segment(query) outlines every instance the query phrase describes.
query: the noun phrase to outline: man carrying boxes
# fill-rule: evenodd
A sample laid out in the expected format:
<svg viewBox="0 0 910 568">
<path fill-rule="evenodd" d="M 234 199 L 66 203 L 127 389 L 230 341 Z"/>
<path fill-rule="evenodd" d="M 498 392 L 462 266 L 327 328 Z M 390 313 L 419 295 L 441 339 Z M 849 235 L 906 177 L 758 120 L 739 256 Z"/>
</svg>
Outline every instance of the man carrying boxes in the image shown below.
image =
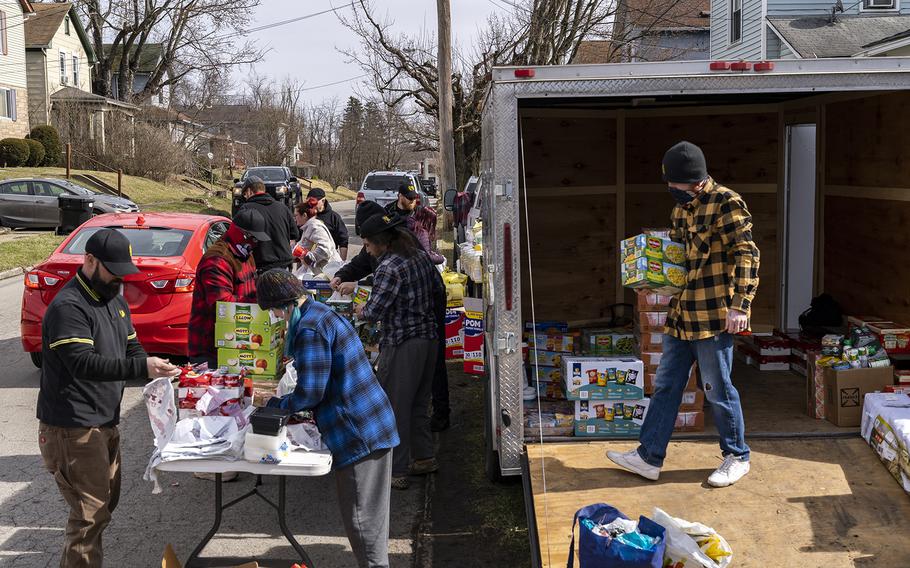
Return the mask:
<svg viewBox="0 0 910 568">
<path fill-rule="evenodd" d="M 667 315 L 661 355 L 649 408 L 641 429 L 640 447 L 627 453 L 608 452 L 607 457 L 619 466 L 651 480 L 658 480 L 693 362 L 698 362 L 706 397 L 711 403 L 725 461 L 708 479 L 710 486 L 721 487 L 732 485 L 749 471 L 749 449 L 745 441 L 743 416 L 738 393 L 731 381 L 733 335 L 749 330 L 749 312 L 758 284 L 759 251 L 753 241 L 751 217 L 742 198 L 709 177 L 703 152 L 694 144 L 681 142 L 668 150 L 663 159 L 663 176 L 678 204 L 672 211 L 670 239 L 684 245 L 686 274 L 680 279 L 675 265 L 664 264 L 659 276 L 657 270 L 649 271 L 642 278 L 653 280 L 653 285 L 641 285 L 624 272 L 624 284 L 636 287 L 656 287 L 669 284 L 683 289 L 671 301 Z M 649 249 L 647 240 L 641 253 L 661 251 L 665 256 L 672 248 L 661 242 Z"/>
</svg>

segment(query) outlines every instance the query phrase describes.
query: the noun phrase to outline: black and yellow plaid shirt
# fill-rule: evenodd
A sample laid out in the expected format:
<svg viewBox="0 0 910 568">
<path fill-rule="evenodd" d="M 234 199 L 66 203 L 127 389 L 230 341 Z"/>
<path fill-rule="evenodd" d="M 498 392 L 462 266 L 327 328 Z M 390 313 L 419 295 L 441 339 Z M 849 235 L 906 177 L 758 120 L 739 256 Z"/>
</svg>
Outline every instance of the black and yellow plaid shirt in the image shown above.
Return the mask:
<svg viewBox="0 0 910 568">
<path fill-rule="evenodd" d="M 666 324 L 666 333 L 680 339 L 692 341 L 713 337 L 725 331 L 728 308 L 732 308 L 749 314 L 759 281 L 758 276 L 760 253 L 753 241 L 751 216 L 741 196 L 711 179 L 703 190 L 686 206 L 676 205 L 671 214 L 671 238 L 686 245 L 687 284 L 684 290 L 672 300 Z"/>
</svg>

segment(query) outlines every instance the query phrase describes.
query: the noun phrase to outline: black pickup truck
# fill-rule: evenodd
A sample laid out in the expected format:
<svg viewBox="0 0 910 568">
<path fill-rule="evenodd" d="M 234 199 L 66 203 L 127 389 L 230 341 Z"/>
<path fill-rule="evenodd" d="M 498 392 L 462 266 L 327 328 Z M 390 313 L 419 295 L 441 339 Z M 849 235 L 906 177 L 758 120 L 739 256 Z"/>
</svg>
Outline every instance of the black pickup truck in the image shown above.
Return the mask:
<svg viewBox="0 0 910 568">
<path fill-rule="evenodd" d="M 274 198 L 292 208 L 301 201 L 301 189 L 297 179 L 291 172 L 289 168 L 282 166 L 260 166 L 247 169 L 240 178 L 235 179 L 232 203 L 232 214 L 236 212 L 243 203 L 242 190 L 243 183 L 251 176 L 256 176 L 263 180 L 267 192 Z"/>
</svg>

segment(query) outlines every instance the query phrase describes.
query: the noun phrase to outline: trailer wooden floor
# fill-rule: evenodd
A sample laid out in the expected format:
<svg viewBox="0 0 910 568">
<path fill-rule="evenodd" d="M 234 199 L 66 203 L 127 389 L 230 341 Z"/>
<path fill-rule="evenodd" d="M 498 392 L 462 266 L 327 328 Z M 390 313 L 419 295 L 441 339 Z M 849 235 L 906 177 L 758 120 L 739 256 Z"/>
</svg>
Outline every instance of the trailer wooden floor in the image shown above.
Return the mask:
<svg viewBox="0 0 910 568">
<path fill-rule="evenodd" d="M 670 514 L 712 526 L 732 544 L 735 567 L 910 567 L 910 499 L 885 469 L 869 446 L 860 438 L 843 439 L 787 440 L 752 441 L 752 472 L 732 488 L 712 489 L 704 481 L 720 462 L 720 450 L 713 441 L 679 441 L 670 443 L 667 459 L 659 481 L 649 482 L 620 469 L 604 458 L 607 449 L 624 451 L 636 447 L 635 442 L 600 442 L 529 445 L 527 449 L 542 567 L 566 567 L 574 511 L 588 504 L 603 502 L 613 505 L 632 518 L 649 514 L 656 505 Z"/>
</svg>

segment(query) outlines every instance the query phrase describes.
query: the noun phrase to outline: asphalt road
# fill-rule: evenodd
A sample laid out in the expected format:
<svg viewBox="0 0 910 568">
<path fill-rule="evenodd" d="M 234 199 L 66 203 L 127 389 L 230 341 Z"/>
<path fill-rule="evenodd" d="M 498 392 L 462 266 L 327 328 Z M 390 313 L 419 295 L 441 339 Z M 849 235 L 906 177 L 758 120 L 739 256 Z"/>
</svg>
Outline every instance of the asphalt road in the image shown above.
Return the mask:
<svg viewBox="0 0 910 568">
<path fill-rule="evenodd" d="M 33 568 L 58 566 L 67 509 L 50 474 L 44 470 L 37 445 L 36 404 L 40 374 L 21 347 L 19 336 L 19 314 L 23 285 L 20 277 L 0 282 L 0 434 L 0 567 Z M 186 474 L 162 473 L 164 493 L 152 495 L 152 485 L 142 479 L 153 444 L 147 413 L 141 401 L 142 384 L 128 384 L 123 401 L 121 426 L 123 461 L 123 487 L 120 503 L 104 536 L 105 566 L 151 566 L 159 564 L 165 544 L 172 543 L 180 558 L 185 558 L 211 526 L 214 512 L 212 484 Z M 289 526 L 318 567 L 355 567 L 338 509 L 332 474 L 321 478 L 288 478 Z M 203 555 L 235 559 L 257 558 L 261 566 L 288 566 L 295 560 L 293 552 L 280 533 L 274 511 L 263 502 L 251 498 L 225 512 L 220 534 L 211 542 Z M 412 531 L 424 500 L 422 483 L 414 483 L 409 491 L 393 493 L 391 535 L 392 566 L 411 567 L 413 546 Z M 226 484 L 225 501 L 250 489 L 254 478 L 244 474 L 237 482 Z M 265 492 L 277 501 L 276 480 L 265 478 Z M 353 204 L 335 205 L 341 214 L 352 219 Z M 219 565 L 240 563 L 232 560 Z"/>
</svg>

